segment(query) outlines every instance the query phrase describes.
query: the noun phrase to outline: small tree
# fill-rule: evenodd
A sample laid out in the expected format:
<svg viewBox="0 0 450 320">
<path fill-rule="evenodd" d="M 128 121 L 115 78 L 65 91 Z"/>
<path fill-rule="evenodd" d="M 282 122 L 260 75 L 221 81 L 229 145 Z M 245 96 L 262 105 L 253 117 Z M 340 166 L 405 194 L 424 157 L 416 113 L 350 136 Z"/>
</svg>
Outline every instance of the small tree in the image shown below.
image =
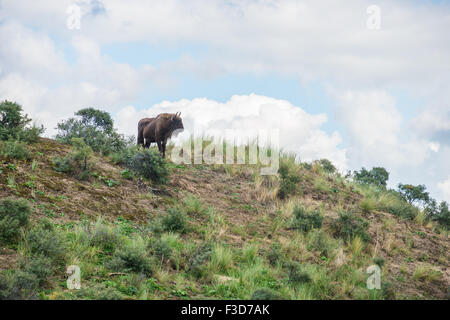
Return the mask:
<svg viewBox="0 0 450 320">
<path fill-rule="evenodd" d="M 318 162 L 322 167 L 324 171 L 328 173 L 332 173 L 336 172 L 336 168 L 332 163 L 332 162 L 327 159 L 322 159 L 318 160 Z"/>
<path fill-rule="evenodd" d="M 376 185 L 376 186 L 385 188 L 387 182 L 389 178 L 389 173 L 385 168 L 381 167 L 374 167 L 369 171 L 364 168 L 364 167 L 359 171 L 354 171 L 354 178 L 356 182 L 363 184 L 371 184 Z"/>
<path fill-rule="evenodd" d="M 73 138 L 82 138 L 88 146 L 90 146 L 94 151 L 106 154 L 119 151 L 125 147 L 126 143 L 124 137 L 116 132 L 113 127 L 113 120 L 108 112 L 103 111 L 92 108 L 84 108 L 75 113 L 76 118 L 71 118 L 65 121 L 58 123 L 57 128 L 60 132 L 56 135 L 56 139 L 64 143 L 70 144 Z"/>
<path fill-rule="evenodd" d="M 22 106 L 16 103 L 5 100 L 0 103 L 0 140 L 8 140 L 12 139 L 15 140 L 17 139 L 28 142 L 34 142 L 38 140 L 39 135 L 43 133 L 44 129 L 42 126 L 40 127 L 34 125 L 30 127 L 28 125 L 31 121 L 26 114 L 23 114 Z"/>
<path fill-rule="evenodd" d="M 447 202 L 443 201 L 438 205 L 436 200 L 432 198 L 427 202 L 427 204 L 424 210 L 430 219 L 437 222 L 441 225 L 447 229 L 449 229 L 450 227 L 450 211 Z"/>
<path fill-rule="evenodd" d="M 419 185 L 415 186 L 410 184 L 401 184 L 401 182 L 398 186 L 398 191 L 401 195 L 405 201 L 406 201 L 410 204 L 425 204 L 429 201 L 430 201 L 429 193 L 425 192 L 426 188 L 425 185 Z"/>
</svg>

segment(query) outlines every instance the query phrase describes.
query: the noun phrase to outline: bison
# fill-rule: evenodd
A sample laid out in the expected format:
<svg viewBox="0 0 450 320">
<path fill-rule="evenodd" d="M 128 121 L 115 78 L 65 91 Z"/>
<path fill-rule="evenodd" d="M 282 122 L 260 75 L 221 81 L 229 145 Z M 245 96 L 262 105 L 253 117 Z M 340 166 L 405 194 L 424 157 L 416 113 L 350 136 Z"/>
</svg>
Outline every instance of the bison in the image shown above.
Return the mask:
<svg viewBox="0 0 450 320">
<path fill-rule="evenodd" d="M 152 142 L 156 142 L 159 150 L 165 159 L 165 154 L 167 141 L 171 136 L 174 131 L 180 129 L 184 129 L 182 120 L 180 116 L 181 113 L 172 114 L 168 113 L 162 113 L 152 120 L 145 125 L 143 129 L 143 137 L 145 141 L 144 147 L 148 149 Z"/>
<path fill-rule="evenodd" d="M 156 118 L 142 118 L 138 123 L 138 129 L 137 144 L 142 146 L 145 147 L 143 132 L 146 125 L 147 125 Z"/>
</svg>

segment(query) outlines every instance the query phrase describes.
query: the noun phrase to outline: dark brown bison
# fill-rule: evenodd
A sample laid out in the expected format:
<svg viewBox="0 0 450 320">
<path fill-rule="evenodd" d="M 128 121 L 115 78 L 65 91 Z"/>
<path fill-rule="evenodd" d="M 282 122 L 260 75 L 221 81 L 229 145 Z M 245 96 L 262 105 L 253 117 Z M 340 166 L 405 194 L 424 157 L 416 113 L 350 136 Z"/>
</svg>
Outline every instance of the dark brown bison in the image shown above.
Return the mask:
<svg viewBox="0 0 450 320">
<path fill-rule="evenodd" d="M 145 140 L 144 148 L 148 148 L 152 142 L 156 142 L 159 150 L 162 154 L 164 159 L 165 155 L 167 141 L 171 136 L 174 131 L 180 129 L 184 129 L 182 120 L 179 113 L 173 114 L 167 113 L 163 113 L 158 115 L 155 119 L 151 121 L 146 125 L 144 126 L 143 133 L 143 137 Z"/>
<path fill-rule="evenodd" d="M 142 146 L 145 147 L 144 139 L 143 134 L 144 127 L 156 118 L 142 118 L 138 123 L 138 129 L 137 144 Z"/>
</svg>

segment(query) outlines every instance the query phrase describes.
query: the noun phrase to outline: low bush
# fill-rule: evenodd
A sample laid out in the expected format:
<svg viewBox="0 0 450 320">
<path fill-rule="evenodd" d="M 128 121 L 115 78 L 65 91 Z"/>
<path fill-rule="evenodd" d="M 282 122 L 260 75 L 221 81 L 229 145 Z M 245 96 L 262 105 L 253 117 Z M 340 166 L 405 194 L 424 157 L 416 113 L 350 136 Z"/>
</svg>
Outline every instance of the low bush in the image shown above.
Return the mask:
<svg viewBox="0 0 450 320">
<path fill-rule="evenodd" d="M 151 149 L 143 149 L 137 146 L 130 146 L 113 154 L 112 157 L 113 162 L 117 164 L 123 165 L 140 175 L 157 183 L 166 183 L 169 175 L 167 163 L 161 156 L 158 151 Z"/>
<path fill-rule="evenodd" d="M 308 210 L 301 206 L 295 206 L 293 214 L 293 218 L 290 224 L 291 229 L 292 228 L 303 232 L 307 232 L 314 228 L 321 228 L 323 219 L 323 217 L 318 210 Z"/>
<path fill-rule="evenodd" d="M 71 154 L 63 158 L 58 157 L 54 158 L 54 169 L 59 172 L 69 173 L 81 180 L 85 180 L 89 178 L 91 170 L 93 166 L 90 160 L 93 153 L 92 149 L 80 138 L 72 138 L 71 142 L 73 146 Z"/>
<path fill-rule="evenodd" d="M 9 140 L 2 143 L 1 142 L 0 149 L 0 154 L 8 158 L 12 159 L 27 160 L 31 159 L 30 153 L 26 147 L 26 143 L 15 140 Z"/>
<path fill-rule="evenodd" d="M 0 206 L 0 243 L 10 244 L 13 243 L 17 243 L 20 236 L 21 229 L 27 226 L 29 222 L 29 218 L 31 211 L 30 206 L 26 200 L 22 199 L 18 199 L 6 198 L 1 201 Z"/>
<path fill-rule="evenodd" d="M 121 240 L 120 236 L 117 230 L 111 227 L 106 226 L 99 220 L 88 232 L 90 245 L 98 247 L 102 249 L 106 253 L 113 253 L 120 244 Z"/>
<path fill-rule="evenodd" d="M 312 281 L 311 277 L 309 274 L 301 264 L 297 262 L 293 261 L 289 262 L 287 262 L 282 266 L 287 270 L 288 276 L 288 281 L 294 285 L 299 284 L 307 283 Z"/>
<path fill-rule="evenodd" d="M 43 255 L 35 255 L 30 258 L 28 262 L 23 264 L 22 267 L 23 271 L 28 273 L 34 275 L 39 286 L 43 286 L 47 283 L 48 279 L 54 272 L 54 267 L 50 258 Z"/>
<path fill-rule="evenodd" d="M 187 217 L 186 213 L 179 208 L 175 207 L 167 208 L 167 213 L 160 217 L 159 224 L 160 231 L 165 232 L 173 232 L 186 233 L 187 229 Z"/>
<path fill-rule="evenodd" d="M 208 242 L 197 247 L 191 256 L 188 265 L 187 271 L 193 275 L 194 277 L 199 278 L 204 277 L 207 272 L 207 261 L 211 260 L 212 252 L 212 245 Z"/>
<path fill-rule="evenodd" d="M 39 281 L 35 275 L 31 273 L 20 270 L 16 270 L 15 272 L 11 273 L 4 272 L 0 274 L 0 300 L 33 300 L 37 299 L 37 288 Z"/>
<path fill-rule="evenodd" d="M 26 237 L 26 246 L 30 255 L 37 256 L 43 255 L 52 260 L 52 264 L 53 263 L 60 266 L 64 264 L 65 256 L 65 247 L 63 242 L 60 238 L 59 234 L 47 224 L 48 225 L 41 225 L 29 231 Z"/>
<path fill-rule="evenodd" d="M 345 211 L 343 212 L 339 212 L 339 217 L 334 222 L 332 226 L 334 230 L 336 235 L 344 239 L 344 240 L 351 241 L 355 236 L 359 236 L 363 241 L 370 241 L 370 236 L 367 232 L 368 227 L 369 223 L 365 220 L 358 216 L 352 212 Z"/>
<path fill-rule="evenodd" d="M 291 167 L 288 162 L 280 162 L 280 166 L 278 172 L 280 176 L 280 186 L 277 194 L 278 198 L 282 199 L 286 199 L 290 195 L 292 195 L 299 192 L 300 190 L 299 184 L 301 180 L 299 176 L 292 172 Z"/>
<path fill-rule="evenodd" d="M 106 263 L 106 266 L 113 271 L 142 273 L 148 276 L 152 275 L 154 270 L 153 266 L 154 262 L 151 256 L 149 255 L 147 246 L 142 238 L 136 238 L 125 244 L 124 246 L 117 248 L 111 260 Z"/>
</svg>

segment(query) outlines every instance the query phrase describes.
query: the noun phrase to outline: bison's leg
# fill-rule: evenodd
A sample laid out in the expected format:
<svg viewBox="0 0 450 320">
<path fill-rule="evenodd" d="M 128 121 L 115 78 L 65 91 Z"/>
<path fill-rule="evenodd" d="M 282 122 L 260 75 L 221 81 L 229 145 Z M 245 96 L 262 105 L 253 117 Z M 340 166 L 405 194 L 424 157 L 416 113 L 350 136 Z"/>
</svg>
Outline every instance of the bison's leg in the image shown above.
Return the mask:
<svg viewBox="0 0 450 320">
<path fill-rule="evenodd" d="M 161 154 L 162 151 L 162 142 L 159 138 L 157 141 L 158 149 Z"/>
<path fill-rule="evenodd" d="M 168 138 L 167 137 L 163 140 L 162 144 L 163 154 L 163 158 L 165 158 L 165 154 L 167 142 Z"/>
</svg>

